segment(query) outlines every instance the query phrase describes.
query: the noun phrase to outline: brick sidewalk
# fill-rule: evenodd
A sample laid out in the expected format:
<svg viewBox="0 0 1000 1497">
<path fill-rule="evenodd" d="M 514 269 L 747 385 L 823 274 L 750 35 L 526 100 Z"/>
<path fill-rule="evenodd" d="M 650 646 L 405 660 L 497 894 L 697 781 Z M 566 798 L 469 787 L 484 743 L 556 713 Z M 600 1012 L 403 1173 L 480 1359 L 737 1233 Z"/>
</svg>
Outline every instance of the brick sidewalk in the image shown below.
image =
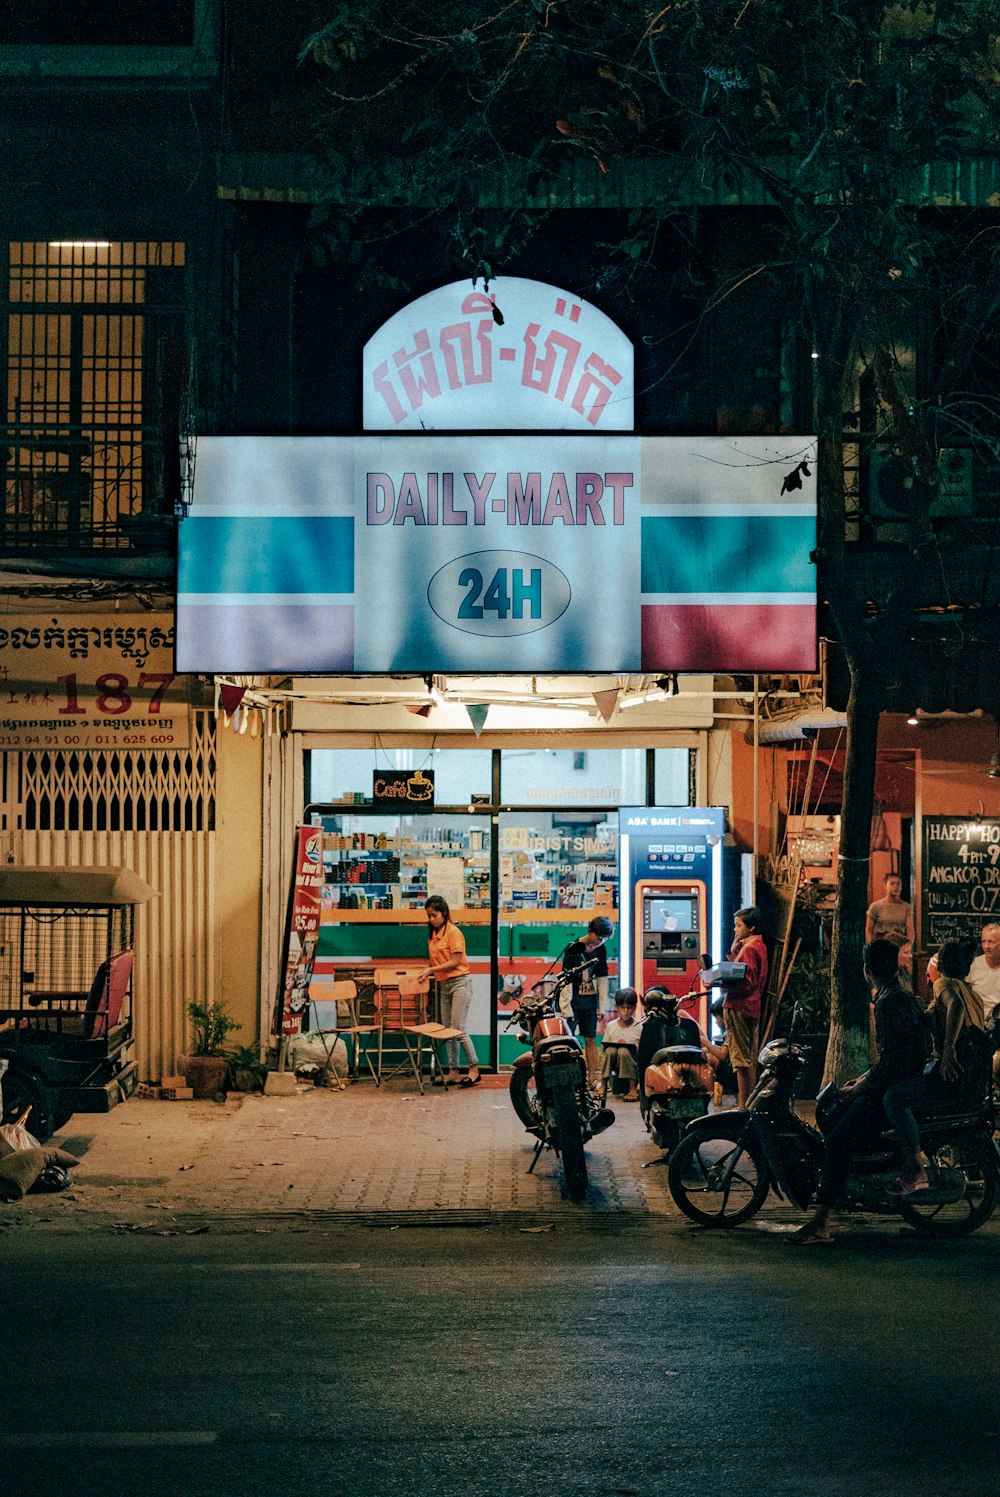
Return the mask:
<svg viewBox="0 0 1000 1497">
<path fill-rule="evenodd" d="M 534 1144 L 514 1115 L 503 1078 L 492 1078 L 475 1090 L 430 1090 L 422 1097 L 409 1080 L 355 1084 L 342 1091 L 305 1086 L 291 1096 L 232 1096 L 224 1103 L 132 1100 L 105 1115 L 76 1115 L 54 1140 L 82 1158 L 69 1191 L 0 1204 L 0 1230 L 44 1225 L 78 1230 L 88 1226 L 163 1233 L 203 1230 L 206 1221 L 227 1221 L 238 1230 L 262 1230 L 267 1219 L 368 1220 L 381 1225 L 454 1222 L 543 1223 L 568 1216 L 613 1229 L 629 1222 L 681 1226 L 685 1221 L 669 1197 L 665 1167 L 642 1168 L 661 1156 L 648 1139 L 636 1104 L 617 1104 L 615 1125 L 586 1146 L 590 1185 L 585 1203 L 574 1207 L 562 1197 L 560 1164 L 548 1150 L 528 1175 Z M 801 1221 L 802 1214 L 772 1198 L 761 1217 L 775 1227 Z M 896 1217 L 863 1222 L 887 1231 L 900 1230 Z"/>
<path fill-rule="evenodd" d="M 225 1103 L 131 1100 L 106 1115 L 76 1115 L 53 1141 L 82 1156 L 71 1191 L 0 1205 L 0 1223 L 84 1214 L 148 1222 L 155 1214 L 258 1216 L 292 1211 L 325 1214 L 458 1213 L 464 1216 L 544 1215 L 556 1210 L 580 1211 L 563 1201 L 559 1160 L 546 1150 L 529 1176 L 533 1144 L 513 1112 L 504 1087 L 419 1092 L 406 1080 L 375 1086 L 359 1082 L 344 1091 L 307 1087 L 288 1097 L 231 1096 Z M 643 1171 L 642 1162 L 657 1158 L 635 1104 L 620 1104 L 615 1125 L 587 1147 L 590 1188 L 586 1210 L 602 1213 L 673 1214 L 663 1167 Z"/>
</svg>

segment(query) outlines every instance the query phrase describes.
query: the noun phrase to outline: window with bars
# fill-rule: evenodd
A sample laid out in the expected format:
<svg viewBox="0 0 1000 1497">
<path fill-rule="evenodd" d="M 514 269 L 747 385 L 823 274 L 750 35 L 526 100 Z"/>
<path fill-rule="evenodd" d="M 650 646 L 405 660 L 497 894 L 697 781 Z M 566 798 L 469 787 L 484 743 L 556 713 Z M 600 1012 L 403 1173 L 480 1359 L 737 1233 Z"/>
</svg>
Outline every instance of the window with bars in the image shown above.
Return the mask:
<svg viewBox="0 0 1000 1497">
<path fill-rule="evenodd" d="M 16 242 L 9 244 L 4 315 L 1 329 L 6 376 L 4 426 L 0 442 L 0 475 L 4 494 L 0 553 L 47 553 L 162 549 L 179 491 L 177 435 L 186 359 L 184 340 L 184 245 L 176 242 Z"/>
</svg>

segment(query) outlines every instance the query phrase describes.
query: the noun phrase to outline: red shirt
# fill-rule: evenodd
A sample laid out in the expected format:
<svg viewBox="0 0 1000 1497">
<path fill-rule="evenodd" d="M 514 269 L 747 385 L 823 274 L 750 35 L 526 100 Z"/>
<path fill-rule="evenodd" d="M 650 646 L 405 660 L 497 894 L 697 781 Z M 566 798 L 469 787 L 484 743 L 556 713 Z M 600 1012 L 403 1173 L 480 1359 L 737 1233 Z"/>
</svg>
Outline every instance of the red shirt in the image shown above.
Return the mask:
<svg viewBox="0 0 1000 1497">
<path fill-rule="evenodd" d="M 768 974 L 768 960 L 766 947 L 763 938 L 757 933 L 752 933 L 730 951 L 729 959 L 746 964 L 747 972 L 742 982 L 727 990 L 723 1008 L 731 1008 L 751 1018 L 759 1017 Z"/>
</svg>

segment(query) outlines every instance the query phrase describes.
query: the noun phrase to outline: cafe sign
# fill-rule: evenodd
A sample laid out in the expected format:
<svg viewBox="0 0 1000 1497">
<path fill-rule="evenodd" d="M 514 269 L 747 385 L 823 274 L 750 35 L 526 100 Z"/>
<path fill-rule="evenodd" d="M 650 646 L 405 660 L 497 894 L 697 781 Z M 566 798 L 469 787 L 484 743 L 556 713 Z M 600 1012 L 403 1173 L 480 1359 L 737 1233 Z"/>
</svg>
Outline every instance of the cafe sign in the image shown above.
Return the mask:
<svg viewBox="0 0 1000 1497">
<path fill-rule="evenodd" d="M 383 809 L 401 808 L 427 810 L 434 809 L 434 771 L 417 770 L 413 771 L 377 770 L 373 771 L 373 806 Z"/>
<path fill-rule="evenodd" d="M 0 749 L 108 749 L 183 748 L 189 746 L 191 715 L 186 681 L 174 671 L 174 628 L 171 616 L 151 614 L 75 615 L 51 613 L 0 616 Z"/>
</svg>

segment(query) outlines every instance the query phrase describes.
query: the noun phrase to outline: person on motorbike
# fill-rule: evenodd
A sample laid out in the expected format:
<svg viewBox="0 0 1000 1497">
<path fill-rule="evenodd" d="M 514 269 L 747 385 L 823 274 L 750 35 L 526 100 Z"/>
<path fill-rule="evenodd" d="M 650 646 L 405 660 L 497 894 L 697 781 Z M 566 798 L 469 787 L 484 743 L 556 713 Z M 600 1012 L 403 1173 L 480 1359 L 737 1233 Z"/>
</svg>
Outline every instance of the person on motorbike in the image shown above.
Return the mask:
<svg viewBox="0 0 1000 1497">
<path fill-rule="evenodd" d="M 946 942 L 938 954 L 938 972 L 927 1014 L 934 1031 L 936 1060 L 932 1069 L 909 1080 L 900 1081 L 885 1097 L 885 1109 L 902 1147 L 904 1163 L 895 1187 L 899 1194 L 908 1195 L 927 1187 L 928 1179 L 920 1154 L 920 1139 L 914 1109 L 919 1107 L 950 1106 L 960 1110 L 966 1106 L 973 1107 L 986 1088 L 987 1076 L 977 1076 L 974 1057 L 959 1046 L 970 1028 L 984 1030 L 984 1001 L 966 980 L 971 966 L 975 944 L 969 941 Z"/>
<path fill-rule="evenodd" d="M 599 998 L 603 987 L 605 997 L 609 967 L 605 943 L 614 935 L 614 923 L 607 916 L 595 916 L 589 923 L 585 937 L 570 944 L 563 954 L 562 971 L 570 975 L 572 994 L 571 1007 L 574 1024 L 584 1041 L 588 1082 L 593 1089 L 598 1083 L 598 1058 L 596 1040 Z"/>
<path fill-rule="evenodd" d="M 808 1245 L 831 1242 L 830 1220 L 834 1208 L 844 1191 L 852 1155 L 862 1149 L 867 1140 L 884 1126 L 886 1119 L 884 1100 L 890 1088 L 920 1075 L 930 1053 L 931 1037 L 924 1010 L 914 994 L 900 985 L 898 974 L 898 948 L 891 942 L 880 938 L 866 945 L 864 953 L 864 979 L 875 991 L 875 1019 L 878 1060 L 865 1074 L 840 1089 L 840 1096 L 848 1105 L 825 1139 L 823 1162 L 816 1196 L 817 1206 L 812 1218 L 788 1239 L 795 1244 Z"/>
</svg>

